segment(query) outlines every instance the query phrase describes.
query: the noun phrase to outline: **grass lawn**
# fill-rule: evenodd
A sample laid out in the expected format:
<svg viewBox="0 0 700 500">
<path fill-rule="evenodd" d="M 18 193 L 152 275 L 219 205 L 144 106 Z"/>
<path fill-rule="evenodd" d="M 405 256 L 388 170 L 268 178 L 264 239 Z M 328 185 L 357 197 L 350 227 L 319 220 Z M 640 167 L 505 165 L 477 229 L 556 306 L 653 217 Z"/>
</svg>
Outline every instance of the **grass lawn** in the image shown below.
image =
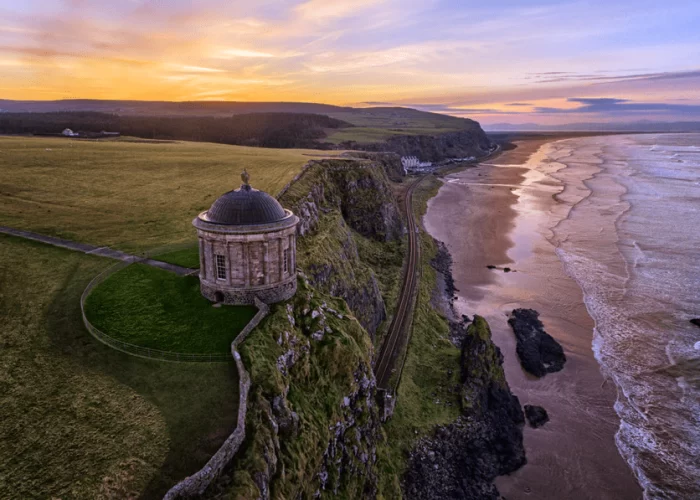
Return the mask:
<svg viewBox="0 0 700 500">
<path fill-rule="evenodd" d="M 230 343 L 258 311 L 254 306 L 224 306 L 216 308 L 200 294 L 198 278 L 193 276 L 181 277 L 169 272 L 142 264 L 134 264 L 117 272 L 95 288 L 86 300 L 86 314 L 94 326 L 110 336 L 119 340 L 144 347 L 182 353 L 226 353 L 230 351 Z"/>
<path fill-rule="evenodd" d="M 200 265 L 199 256 L 199 248 L 195 240 L 189 247 L 154 255 L 154 259 L 192 269 L 198 269 Z"/>
<path fill-rule="evenodd" d="M 238 397 L 238 382 L 233 363 L 167 363 L 133 357 L 111 349 L 92 338 L 82 325 L 79 303 L 81 293 L 92 277 L 112 262 L 98 258 L 0 235 L 0 409 L 0 498 L 60 498 L 69 499 L 120 498 L 161 498 L 168 488 L 206 463 L 235 426 Z"/>
<path fill-rule="evenodd" d="M 273 149 L 190 142 L 123 141 L 92 141 L 31 137 L 0 137 L 0 224 L 132 252 L 138 252 L 166 245 L 194 240 L 196 235 L 190 221 L 200 212 L 207 209 L 218 196 L 229 190 L 240 187 L 240 172 L 247 167 L 253 186 L 276 195 L 310 159 L 341 153 L 310 150 Z"/>
</svg>

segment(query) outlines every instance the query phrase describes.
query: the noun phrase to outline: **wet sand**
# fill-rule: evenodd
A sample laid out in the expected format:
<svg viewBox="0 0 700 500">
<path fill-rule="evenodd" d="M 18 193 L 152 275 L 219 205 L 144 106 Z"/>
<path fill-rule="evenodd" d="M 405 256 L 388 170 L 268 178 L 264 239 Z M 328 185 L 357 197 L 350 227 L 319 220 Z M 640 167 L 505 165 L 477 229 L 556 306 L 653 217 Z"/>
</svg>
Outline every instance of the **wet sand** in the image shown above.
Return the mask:
<svg viewBox="0 0 700 500">
<path fill-rule="evenodd" d="M 554 198 L 563 188 L 558 182 L 528 167 L 536 162 L 546 164 L 547 139 L 518 142 L 518 147 L 481 166 L 449 175 L 437 196 L 430 201 L 424 224 L 431 235 L 447 244 L 454 261 L 453 272 L 458 295 L 455 305 L 461 314 L 485 316 L 491 326 L 494 340 L 503 352 L 505 372 L 511 388 L 523 404 L 541 405 L 549 412 L 550 422 L 540 429 L 525 428 L 525 441 L 528 463 L 512 475 L 499 478 L 495 483 L 505 498 L 574 499 L 641 499 L 641 489 L 616 448 L 614 436 L 620 422 L 614 410 L 615 390 L 612 383 L 606 384 L 591 348 L 593 322 L 584 306 L 582 293 L 576 282 L 567 276 L 550 243 L 552 221 L 558 221 L 564 208 Z M 567 355 L 567 362 L 563 371 L 537 379 L 522 371 L 515 352 L 515 338 L 507 322 L 507 314 L 517 306 L 538 310 L 547 331 L 561 343 Z M 514 273 L 486 269 L 487 265 L 513 268 Z"/>
</svg>

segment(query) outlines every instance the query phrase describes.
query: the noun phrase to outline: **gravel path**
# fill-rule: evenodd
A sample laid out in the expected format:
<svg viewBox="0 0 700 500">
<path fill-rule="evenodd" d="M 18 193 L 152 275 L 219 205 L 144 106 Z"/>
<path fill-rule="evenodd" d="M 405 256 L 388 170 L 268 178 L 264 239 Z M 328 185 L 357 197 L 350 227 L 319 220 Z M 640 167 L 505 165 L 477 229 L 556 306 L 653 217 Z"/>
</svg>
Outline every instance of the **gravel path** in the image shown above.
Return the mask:
<svg viewBox="0 0 700 500">
<path fill-rule="evenodd" d="M 0 226 L 0 233 L 31 240 L 87 254 L 99 256 L 127 262 L 138 262 L 165 270 L 181 276 L 184 276 L 196 273 L 198 269 L 191 269 L 148 258 L 141 257 L 106 247 L 101 247 L 59 238 L 44 235 L 36 233 L 3 226 Z"/>
</svg>

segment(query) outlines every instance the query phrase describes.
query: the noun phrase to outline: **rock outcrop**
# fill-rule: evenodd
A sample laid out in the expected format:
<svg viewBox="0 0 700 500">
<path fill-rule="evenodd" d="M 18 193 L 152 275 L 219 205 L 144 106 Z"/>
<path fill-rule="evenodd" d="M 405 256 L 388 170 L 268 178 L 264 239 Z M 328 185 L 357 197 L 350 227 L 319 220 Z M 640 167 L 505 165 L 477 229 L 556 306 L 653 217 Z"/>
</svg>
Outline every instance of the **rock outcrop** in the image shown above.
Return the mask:
<svg viewBox="0 0 700 500">
<path fill-rule="evenodd" d="M 280 196 L 280 202 L 293 209 L 300 219 L 298 227 L 298 260 L 313 285 L 334 296 L 343 298 L 363 326 L 373 336 L 387 315 L 384 302 L 374 270 L 364 261 L 358 248 L 360 238 L 365 238 L 370 242 L 385 243 L 399 240 L 405 231 L 404 224 L 396 201 L 390 188 L 384 165 L 373 160 L 340 159 L 318 161 L 309 166 L 293 185 Z M 321 232 L 324 237 L 316 238 Z"/>
<path fill-rule="evenodd" d="M 531 309 L 514 309 L 508 321 L 514 332 L 517 340 L 516 351 L 523 369 L 535 376 L 540 377 L 550 373 L 562 370 L 566 359 L 564 352 L 560 344 L 544 330 L 544 326 L 539 319 L 539 313 Z"/>
<path fill-rule="evenodd" d="M 527 421 L 531 427 L 536 428 L 543 426 L 547 422 L 549 421 L 549 417 L 547 412 L 544 408 L 540 406 L 530 405 L 524 405 L 525 416 Z"/>
<path fill-rule="evenodd" d="M 488 152 L 491 144 L 486 134 L 477 122 L 473 122 L 464 130 L 432 135 L 395 135 L 383 142 L 373 143 L 358 143 L 353 141 L 345 142 L 339 146 L 344 149 L 393 152 L 401 156 L 416 156 L 425 161 L 438 161 L 449 158 L 463 158 L 472 156 L 477 157 L 482 156 Z"/>
<path fill-rule="evenodd" d="M 241 347 L 241 355 L 249 368 L 252 384 L 246 428 L 248 435 L 237 458 L 222 479 L 207 493 L 208 497 L 249 499 L 333 497 L 341 492 L 349 498 L 371 498 L 377 491 L 376 444 L 382 440 L 379 409 L 376 403 L 376 383 L 370 362 L 373 349 L 369 337 L 342 301 L 317 292 L 305 276 L 300 275 L 298 294 L 290 302 L 273 305 L 268 317 Z"/>
<path fill-rule="evenodd" d="M 696 326 L 700 327 L 700 318 L 694 318 L 690 320 L 690 323 Z"/>
<path fill-rule="evenodd" d="M 518 399 L 510 391 L 503 372 L 501 351 L 492 343 L 489 326 L 483 318 L 475 316 L 474 321 L 466 329 L 463 338 L 461 361 L 461 396 L 462 414 L 454 423 L 436 428 L 433 436 L 420 440 L 409 457 L 408 468 L 403 481 L 404 498 L 425 500 L 438 499 L 464 499 L 501 498 L 492 481 L 496 476 L 512 472 L 525 463 L 525 455 L 522 439 L 523 414 Z"/>
</svg>

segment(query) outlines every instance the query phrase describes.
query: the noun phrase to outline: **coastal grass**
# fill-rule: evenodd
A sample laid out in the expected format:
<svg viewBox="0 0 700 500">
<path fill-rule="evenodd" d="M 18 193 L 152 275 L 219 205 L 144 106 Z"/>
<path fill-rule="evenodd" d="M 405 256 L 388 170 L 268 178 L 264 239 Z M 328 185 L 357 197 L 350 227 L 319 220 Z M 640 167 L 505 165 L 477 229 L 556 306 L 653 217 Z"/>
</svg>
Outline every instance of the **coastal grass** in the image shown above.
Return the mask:
<svg viewBox="0 0 700 500">
<path fill-rule="evenodd" d="M 245 167 L 250 174 L 252 185 L 275 195 L 293 178 L 310 159 L 337 155 L 341 152 L 324 152 L 313 150 L 260 148 L 180 141 L 109 140 L 97 141 L 33 137 L 0 137 L 0 224 L 101 246 L 108 246 L 136 253 L 168 244 L 194 241 L 196 236 L 190 222 L 200 212 L 206 210 L 219 195 L 240 185 L 240 174 Z"/>
<path fill-rule="evenodd" d="M 112 275 L 94 289 L 86 300 L 86 315 L 92 324 L 106 334 L 121 341 L 148 348 L 181 353 L 208 354 L 229 352 L 231 342 L 258 311 L 252 306 L 229 306 L 213 307 L 212 303 L 201 295 L 198 278 L 193 276 L 178 276 L 167 271 L 142 264 L 133 264 Z"/>
<path fill-rule="evenodd" d="M 332 423 L 340 421 L 344 412 L 343 399 L 358 389 L 358 367 L 371 370 L 367 354 L 370 350 L 370 339 L 358 322 L 353 318 L 344 301 L 319 292 L 299 278 L 297 294 L 289 302 L 272 305 L 270 313 L 241 346 L 240 352 L 254 384 L 249 400 L 247 423 L 248 436 L 235 462 L 228 498 L 256 498 L 260 495 L 254 480 L 257 474 L 265 475 L 268 468 L 265 458 L 277 453 L 276 473 L 270 477 L 270 498 L 312 498 L 317 488 L 317 474 L 324 459 L 324 453 L 337 430 Z M 286 400 L 300 420 L 294 430 L 282 426 L 284 414 L 282 406 L 271 408 L 269 402 Z M 362 498 L 363 476 L 353 476 L 348 484 L 342 483 L 343 494 L 337 498 Z M 326 312 L 323 322 L 328 328 L 322 340 L 311 338 L 312 332 L 318 329 L 320 319 L 309 313 L 323 310 L 326 305 L 341 315 Z M 356 425 L 362 425 L 368 414 L 367 401 L 359 398 Z M 283 370 L 279 368 L 282 359 L 294 359 L 293 367 Z M 329 467 L 328 484 L 334 484 L 335 468 Z M 369 443 L 364 439 L 357 442 L 360 453 Z M 271 415 L 275 416 L 277 423 L 272 427 Z"/>
<path fill-rule="evenodd" d="M 403 128 L 399 129 L 364 127 L 352 127 L 354 128 L 334 129 L 328 131 L 324 142 L 335 144 L 339 144 L 348 141 L 352 141 L 360 143 L 369 143 L 382 142 L 393 136 L 410 135 L 431 135 L 459 130 L 456 128 L 441 128 L 429 127 Z"/>
<path fill-rule="evenodd" d="M 436 426 L 450 423 L 460 415 L 459 394 L 459 366 L 460 350 L 450 342 L 448 321 L 435 306 L 434 298 L 442 292 L 437 290 L 437 274 L 431 263 L 437 253 L 437 248 L 432 238 L 423 229 L 420 234 L 421 254 L 421 275 L 412 332 L 405 356 L 405 363 L 397 391 L 398 397 L 393 417 L 384 427 L 387 437 L 386 443 L 378 447 L 378 464 L 380 471 L 380 498 L 387 499 L 401 497 L 400 478 L 405 469 L 407 455 L 418 439 L 429 434 Z M 427 208 L 427 201 L 435 195 L 441 184 L 439 180 L 431 176 L 414 191 L 414 212 L 420 221 Z"/>
<path fill-rule="evenodd" d="M 0 316 L 3 326 L 0 330 L 0 406 L 2 410 L 0 421 L 0 498 L 161 498 L 167 489 L 205 464 L 234 428 L 238 401 L 237 375 L 233 363 L 167 363 L 133 357 L 111 349 L 92 338 L 83 326 L 79 303 L 80 295 L 93 276 L 110 265 L 110 261 L 11 237 L 0 235 Z"/>
<path fill-rule="evenodd" d="M 375 107 L 362 109 L 332 111 L 327 114 L 331 117 L 345 121 L 354 125 L 359 128 L 404 129 L 443 129 L 443 132 L 447 129 L 456 130 L 471 126 L 472 122 L 456 117 L 443 114 L 426 112 L 410 108 L 394 107 Z"/>
</svg>

